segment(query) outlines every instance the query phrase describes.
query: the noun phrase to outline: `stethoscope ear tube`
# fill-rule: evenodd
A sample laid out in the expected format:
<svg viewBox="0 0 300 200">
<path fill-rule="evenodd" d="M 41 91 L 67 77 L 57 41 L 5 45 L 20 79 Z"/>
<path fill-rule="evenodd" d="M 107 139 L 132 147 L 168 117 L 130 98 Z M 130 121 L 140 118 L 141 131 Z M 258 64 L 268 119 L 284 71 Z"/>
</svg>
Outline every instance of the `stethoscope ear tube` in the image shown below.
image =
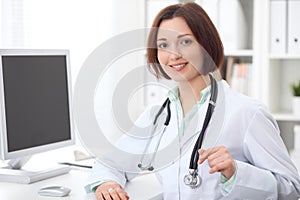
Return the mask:
<svg viewBox="0 0 300 200">
<path fill-rule="evenodd" d="M 157 121 L 159 117 L 162 113 L 165 108 L 167 107 L 167 114 L 166 119 L 164 124 L 164 128 L 162 130 L 161 134 L 160 134 L 158 143 L 156 145 L 155 150 L 148 164 L 147 165 L 143 165 L 144 159 L 151 142 L 152 142 L 152 139 L 148 140 L 146 147 L 143 153 L 143 155 L 139 164 L 138 163 L 138 168 L 142 169 L 140 170 L 144 170 L 153 171 L 154 169 L 152 162 L 153 162 L 157 152 L 160 142 L 165 131 L 167 126 L 168 126 L 171 118 L 170 104 L 170 100 L 167 98 L 159 110 L 154 119 L 153 124 L 153 128 L 151 137 L 153 137 L 157 127 Z"/>
<path fill-rule="evenodd" d="M 170 104 L 170 100 L 168 98 L 169 101 L 167 103 L 167 115 L 166 120 L 164 124 L 166 126 L 168 126 L 171 118 Z"/>
<path fill-rule="evenodd" d="M 154 153 L 153 154 L 150 158 L 147 165 L 146 163 L 145 165 L 146 155 L 147 151 L 152 141 L 152 139 L 149 139 L 145 149 L 144 150 L 143 155 L 141 159 L 139 165 L 138 163 L 138 168 L 142 169 L 140 170 L 145 170 L 152 171 L 154 170 L 154 166 L 152 165 L 154 160 L 159 147 L 159 145 L 161 141 L 162 137 L 165 132 L 167 126 L 165 124 L 159 135 L 159 139 L 155 147 Z M 154 124 L 154 129 L 153 129 L 151 137 L 154 136 L 155 131 L 156 133 L 157 124 Z"/>
<path fill-rule="evenodd" d="M 169 124 L 170 118 L 170 109 L 169 107 L 170 101 L 168 97 L 160 108 L 156 115 L 154 119 L 153 124 L 154 126 L 156 123 L 158 118 L 161 114 L 167 105 L 168 111 L 168 115 L 165 123 L 166 125 L 166 123 Z"/>
</svg>

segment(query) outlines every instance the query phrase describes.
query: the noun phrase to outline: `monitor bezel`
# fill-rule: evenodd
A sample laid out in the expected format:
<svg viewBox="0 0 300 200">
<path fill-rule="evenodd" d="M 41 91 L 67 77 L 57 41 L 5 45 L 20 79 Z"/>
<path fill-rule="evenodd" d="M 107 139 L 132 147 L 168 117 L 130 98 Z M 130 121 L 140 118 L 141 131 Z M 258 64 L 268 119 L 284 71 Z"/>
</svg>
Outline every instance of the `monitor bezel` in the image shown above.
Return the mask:
<svg viewBox="0 0 300 200">
<path fill-rule="evenodd" d="M 72 114 L 72 87 L 70 67 L 70 55 L 69 50 L 61 49 L 0 49 L 0 118 L 1 116 L 0 123 L 0 149 L 1 153 L 0 158 L 3 160 L 16 159 L 52 150 L 63 147 L 70 146 L 75 144 L 74 125 L 74 122 Z M 69 104 L 70 134 L 70 139 L 58 142 L 43 145 L 15 151 L 9 152 L 8 147 L 7 135 L 5 102 L 3 76 L 2 56 L 33 56 L 35 55 L 40 56 L 50 55 L 48 56 L 57 55 L 62 56 L 66 56 L 67 83 Z"/>
</svg>

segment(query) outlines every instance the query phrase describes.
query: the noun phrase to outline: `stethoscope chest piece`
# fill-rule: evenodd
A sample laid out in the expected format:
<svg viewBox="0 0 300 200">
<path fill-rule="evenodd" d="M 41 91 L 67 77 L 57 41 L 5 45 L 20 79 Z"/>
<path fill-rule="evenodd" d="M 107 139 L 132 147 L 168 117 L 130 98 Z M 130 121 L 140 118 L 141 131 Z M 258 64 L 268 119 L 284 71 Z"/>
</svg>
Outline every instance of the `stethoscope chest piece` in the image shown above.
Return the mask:
<svg viewBox="0 0 300 200">
<path fill-rule="evenodd" d="M 190 169 L 188 174 L 184 176 L 184 182 L 185 184 L 193 189 L 194 189 L 200 186 L 202 181 L 201 177 L 198 175 L 197 170 L 192 170 Z"/>
</svg>

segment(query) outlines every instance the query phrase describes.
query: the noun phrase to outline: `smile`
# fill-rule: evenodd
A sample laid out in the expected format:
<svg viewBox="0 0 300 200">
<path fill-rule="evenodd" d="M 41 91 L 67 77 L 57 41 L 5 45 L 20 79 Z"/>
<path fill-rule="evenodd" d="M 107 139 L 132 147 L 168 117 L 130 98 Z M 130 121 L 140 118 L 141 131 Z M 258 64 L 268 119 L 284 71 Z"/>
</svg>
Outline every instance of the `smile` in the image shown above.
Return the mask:
<svg viewBox="0 0 300 200">
<path fill-rule="evenodd" d="M 188 63 L 181 63 L 183 64 L 174 65 L 170 65 L 175 71 L 179 71 L 183 69 L 187 64 Z"/>
</svg>

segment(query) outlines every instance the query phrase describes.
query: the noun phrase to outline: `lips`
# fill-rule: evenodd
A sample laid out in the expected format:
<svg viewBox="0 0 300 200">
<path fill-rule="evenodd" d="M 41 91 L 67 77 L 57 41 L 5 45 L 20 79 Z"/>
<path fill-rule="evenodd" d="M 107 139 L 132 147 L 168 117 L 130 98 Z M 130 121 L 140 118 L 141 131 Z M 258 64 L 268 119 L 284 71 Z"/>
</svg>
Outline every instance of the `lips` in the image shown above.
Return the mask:
<svg viewBox="0 0 300 200">
<path fill-rule="evenodd" d="M 178 64 L 170 65 L 170 68 L 171 66 L 173 70 L 174 69 L 176 71 L 180 71 L 188 64 L 186 63 L 182 63 Z"/>
</svg>

